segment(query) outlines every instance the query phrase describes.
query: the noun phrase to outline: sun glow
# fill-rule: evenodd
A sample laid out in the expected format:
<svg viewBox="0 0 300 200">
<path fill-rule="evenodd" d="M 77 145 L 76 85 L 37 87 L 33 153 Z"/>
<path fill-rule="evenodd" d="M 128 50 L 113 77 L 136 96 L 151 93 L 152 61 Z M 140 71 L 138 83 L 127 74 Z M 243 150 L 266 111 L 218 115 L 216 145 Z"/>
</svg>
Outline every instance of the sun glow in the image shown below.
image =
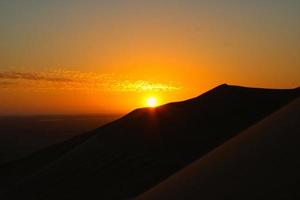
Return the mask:
<svg viewBox="0 0 300 200">
<path fill-rule="evenodd" d="M 148 98 L 147 98 L 146 102 L 147 106 L 152 107 L 156 107 L 157 105 L 157 99 L 154 97 L 150 97 Z"/>
</svg>

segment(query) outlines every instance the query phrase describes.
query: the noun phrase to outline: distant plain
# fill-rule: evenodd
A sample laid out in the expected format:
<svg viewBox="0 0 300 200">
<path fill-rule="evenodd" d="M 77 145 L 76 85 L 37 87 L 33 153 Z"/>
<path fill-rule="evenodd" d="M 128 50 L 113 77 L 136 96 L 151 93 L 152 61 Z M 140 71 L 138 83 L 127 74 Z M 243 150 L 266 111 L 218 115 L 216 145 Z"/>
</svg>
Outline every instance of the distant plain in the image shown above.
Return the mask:
<svg viewBox="0 0 300 200">
<path fill-rule="evenodd" d="M 68 139 L 76 135 L 89 131 L 114 120 L 121 116 L 117 114 L 106 115 L 102 115 L 52 115 L 30 116 L 0 116 L 0 164 L 17 159 L 21 158 L 35 151 L 45 147 Z"/>
</svg>

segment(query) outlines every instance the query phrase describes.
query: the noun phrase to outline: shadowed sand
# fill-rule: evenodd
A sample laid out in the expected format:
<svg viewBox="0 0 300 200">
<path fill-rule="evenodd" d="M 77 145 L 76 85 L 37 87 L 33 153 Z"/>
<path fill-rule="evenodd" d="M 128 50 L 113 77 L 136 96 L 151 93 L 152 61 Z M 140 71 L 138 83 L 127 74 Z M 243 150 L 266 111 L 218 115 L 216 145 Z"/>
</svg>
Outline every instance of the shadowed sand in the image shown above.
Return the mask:
<svg viewBox="0 0 300 200">
<path fill-rule="evenodd" d="M 230 140 L 202 158 L 201 158 L 182 170 L 139 197 L 136 199 L 154 199 L 158 200 L 173 199 L 252 199 L 300 199 L 300 156 L 300 97 L 298 99 L 274 114 L 262 121 Z"/>
<path fill-rule="evenodd" d="M 225 142 L 247 128 L 253 125 L 296 98 L 300 95 L 300 89 L 281 90 L 249 88 L 227 85 L 223 84 L 198 97 L 182 102 L 172 103 L 155 108 L 149 108 L 137 109 L 122 118 L 95 130 L 38 152 L 24 159 L 0 167 L 0 177 L 2 189 L 2 196 L 6 199 L 98 199 L 121 199 L 134 197 L 144 192 Z"/>
</svg>

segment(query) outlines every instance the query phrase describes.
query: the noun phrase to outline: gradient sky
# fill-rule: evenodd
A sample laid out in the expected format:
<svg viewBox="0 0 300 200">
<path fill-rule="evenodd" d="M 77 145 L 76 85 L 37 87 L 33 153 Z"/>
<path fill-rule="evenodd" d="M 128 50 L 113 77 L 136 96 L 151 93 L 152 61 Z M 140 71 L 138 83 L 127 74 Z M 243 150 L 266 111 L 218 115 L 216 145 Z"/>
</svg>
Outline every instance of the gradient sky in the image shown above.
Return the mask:
<svg viewBox="0 0 300 200">
<path fill-rule="evenodd" d="M 196 96 L 221 83 L 258 87 L 291 88 L 300 86 L 300 0 L 294 0 L 218 0 L 184 0 L 108 0 L 104 1 L 80 0 L 1 0 L 0 5 L 0 115 L 31 114 L 58 114 L 111 113 L 109 112 L 125 113 L 137 107 L 145 106 L 145 99 L 149 96 L 156 96 L 160 104 L 172 101 L 178 101 Z"/>
</svg>

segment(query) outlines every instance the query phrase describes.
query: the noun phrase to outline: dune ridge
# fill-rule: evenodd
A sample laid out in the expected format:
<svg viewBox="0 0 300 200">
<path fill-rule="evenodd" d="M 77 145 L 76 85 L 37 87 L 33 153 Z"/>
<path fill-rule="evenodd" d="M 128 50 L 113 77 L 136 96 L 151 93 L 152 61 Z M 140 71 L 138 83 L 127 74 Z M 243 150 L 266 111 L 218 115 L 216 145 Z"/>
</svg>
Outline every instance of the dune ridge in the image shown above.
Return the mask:
<svg viewBox="0 0 300 200">
<path fill-rule="evenodd" d="M 299 157 L 300 149 L 300 98 L 299 98 L 273 114 L 222 145 L 156 186 L 136 199 L 139 199 L 198 199 L 276 199 L 299 199 L 300 195 L 299 187 L 300 177 L 300 161 Z"/>
<path fill-rule="evenodd" d="M 144 192 L 176 172 L 238 134 L 296 98 L 300 95 L 300 89 L 263 89 L 234 86 L 223 84 L 195 98 L 181 102 L 170 103 L 156 108 L 146 108 L 138 109 L 115 121 L 95 130 L 38 152 L 27 158 L 9 164 L 0 168 L 1 185 L 3 186 L 2 195 L 7 199 L 71 199 L 94 198 L 117 199 L 132 198 Z"/>
</svg>

